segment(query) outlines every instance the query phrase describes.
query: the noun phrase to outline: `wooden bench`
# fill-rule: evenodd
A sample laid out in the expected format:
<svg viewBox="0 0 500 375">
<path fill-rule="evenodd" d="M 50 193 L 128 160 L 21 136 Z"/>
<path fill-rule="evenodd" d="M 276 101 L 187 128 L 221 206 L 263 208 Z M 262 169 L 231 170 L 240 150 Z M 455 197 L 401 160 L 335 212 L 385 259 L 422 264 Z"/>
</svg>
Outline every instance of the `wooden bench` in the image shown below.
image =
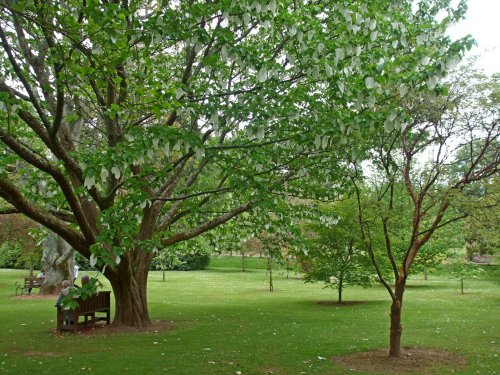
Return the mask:
<svg viewBox="0 0 500 375">
<path fill-rule="evenodd" d="M 65 331 L 70 331 L 77 333 L 79 330 L 88 328 L 98 321 L 105 321 L 108 326 L 110 323 L 110 291 L 101 291 L 84 300 L 79 297 L 74 299 L 78 303 L 78 307 L 75 309 L 64 310 L 60 305 L 57 309 L 57 328 L 60 332 Z M 105 314 L 98 316 L 95 314 Z M 83 321 L 79 321 L 81 317 Z"/>
<path fill-rule="evenodd" d="M 16 296 L 17 296 L 19 292 L 19 295 L 30 294 L 32 289 L 34 288 L 38 288 L 39 289 L 42 285 L 44 281 L 44 278 L 30 277 L 26 277 L 24 280 L 24 284 L 20 284 L 19 282 L 16 282 L 15 287 L 16 285 Z"/>
</svg>

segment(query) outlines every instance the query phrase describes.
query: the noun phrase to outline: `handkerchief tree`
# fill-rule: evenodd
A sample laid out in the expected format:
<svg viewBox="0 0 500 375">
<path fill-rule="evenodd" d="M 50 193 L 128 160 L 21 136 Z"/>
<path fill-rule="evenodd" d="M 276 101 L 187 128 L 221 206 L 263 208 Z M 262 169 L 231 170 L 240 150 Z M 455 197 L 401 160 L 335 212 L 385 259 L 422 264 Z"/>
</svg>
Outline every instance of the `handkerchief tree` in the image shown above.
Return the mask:
<svg viewBox="0 0 500 375">
<path fill-rule="evenodd" d="M 272 193 L 281 193 L 285 181 L 303 176 L 306 168 L 314 169 L 322 155 L 347 137 L 358 137 L 361 143 L 367 130 L 383 117 L 391 124 L 398 119 L 390 112 L 374 111 L 376 102 L 390 103 L 396 91 L 405 92 L 426 82 L 434 88 L 437 76 L 462 50 L 464 42 L 453 43 L 443 34 L 447 24 L 464 12 L 461 6 L 455 14 L 446 8 L 446 1 L 424 0 L 417 9 L 411 1 L 292 1 L 260 0 L 184 1 L 95 0 L 27 1 L 0 0 L 0 196 L 11 205 L 7 209 L 19 211 L 61 236 L 78 252 L 102 268 L 112 286 L 116 302 L 114 324 L 140 327 L 150 324 L 146 296 L 148 269 L 155 251 L 205 233 L 258 204 L 273 205 Z M 441 8 L 449 16 L 438 22 L 433 18 Z M 312 172 L 321 175 L 321 168 L 337 168 L 330 163 Z"/>
</svg>

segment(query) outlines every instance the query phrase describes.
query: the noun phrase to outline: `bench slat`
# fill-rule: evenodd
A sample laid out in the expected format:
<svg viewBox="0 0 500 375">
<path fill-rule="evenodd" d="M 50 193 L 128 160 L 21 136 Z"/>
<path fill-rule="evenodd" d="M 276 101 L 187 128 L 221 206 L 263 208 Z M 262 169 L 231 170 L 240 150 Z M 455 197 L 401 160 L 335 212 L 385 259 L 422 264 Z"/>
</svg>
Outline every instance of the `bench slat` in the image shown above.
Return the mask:
<svg viewBox="0 0 500 375">
<path fill-rule="evenodd" d="M 101 291 L 85 300 L 83 300 L 79 297 L 75 299 L 78 303 L 78 307 L 73 310 L 63 310 L 58 306 L 57 313 L 57 328 L 59 331 L 68 330 L 72 331 L 76 333 L 78 331 L 79 317 L 84 317 L 83 327 L 87 328 L 88 324 L 98 321 L 106 321 L 108 326 L 110 323 L 110 291 Z M 64 314 L 74 323 L 66 325 L 64 323 Z M 105 313 L 106 317 L 96 317 L 94 313 Z"/>
</svg>

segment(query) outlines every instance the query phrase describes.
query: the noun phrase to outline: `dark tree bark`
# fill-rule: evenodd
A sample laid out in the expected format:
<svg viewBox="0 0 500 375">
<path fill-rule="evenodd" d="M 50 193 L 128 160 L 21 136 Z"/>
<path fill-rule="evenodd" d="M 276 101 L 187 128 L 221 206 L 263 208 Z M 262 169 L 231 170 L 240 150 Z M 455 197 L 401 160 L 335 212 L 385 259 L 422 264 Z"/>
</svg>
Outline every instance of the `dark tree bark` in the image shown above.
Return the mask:
<svg viewBox="0 0 500 375">
<path fill-rule="evenodd" d="M 118 326 L 122 326 L 145 327 L 151 325 L 147 304 L 147 281 L 152 255 L 138 250 L 130 255 L 127 254 L 115 270 L 105 271 L 105 275 L 109 279 L 114 293 L 115 301 L 115 312 L 113 321 L 113 325 Z M 134 270 L 130 272 L 124 272 L 125 269 Z"/>
<path fill-rule="evenodd" d="M 405 287 L 406 280 L 403 279 L 396 281 L 395 286 L 394 297 L 391 305 L 390 322 L 390 342 L 389 357 L 400 357 L 401 353 L 401 340 L 403 329 L 401 322 L 401 317 L 403 302 L 403 298 Z"/>
<path fill-rule="evenodd" d="M 342 304 L 342 300 L 343 284 L 343 275 L 340 275 L 339 279 L 338 292 L 338 303 L 341 304 Z"/>
</svg>

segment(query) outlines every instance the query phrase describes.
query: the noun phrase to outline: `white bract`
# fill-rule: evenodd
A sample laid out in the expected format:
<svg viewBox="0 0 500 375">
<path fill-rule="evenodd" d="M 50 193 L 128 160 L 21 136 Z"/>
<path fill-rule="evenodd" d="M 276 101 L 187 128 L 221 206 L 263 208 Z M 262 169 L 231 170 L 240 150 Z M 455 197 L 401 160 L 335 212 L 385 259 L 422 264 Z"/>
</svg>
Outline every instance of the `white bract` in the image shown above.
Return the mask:
<svg viewBox="0 0 500 375">
<path fill-rule="evenodd" d="M 366 77 L 365 80 L 365 86 L 369 89 L 373 88 L 374 86 L 375 88 L 375 81 L 373 77 Z"/>
</svg>

